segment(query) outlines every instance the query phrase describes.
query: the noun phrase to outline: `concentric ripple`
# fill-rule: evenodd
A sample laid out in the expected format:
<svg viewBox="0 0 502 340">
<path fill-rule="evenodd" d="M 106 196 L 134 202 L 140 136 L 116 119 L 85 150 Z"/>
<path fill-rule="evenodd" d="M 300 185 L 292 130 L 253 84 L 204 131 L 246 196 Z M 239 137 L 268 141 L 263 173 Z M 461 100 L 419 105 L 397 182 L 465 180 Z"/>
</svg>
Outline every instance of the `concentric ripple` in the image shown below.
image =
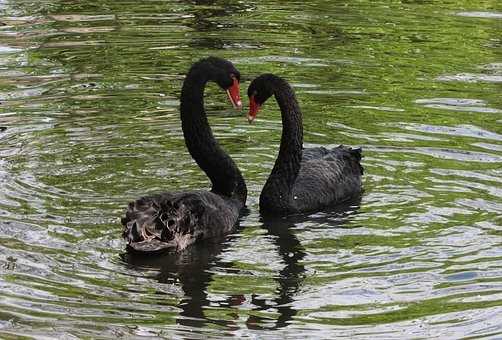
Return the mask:
<svg viewBox="0 0 502 340">
<path fill-rule="evenodd" d="M 210 338 L 427 338 L 502 337 L 502 109 L 501 9 L 492 1 L 326 2 L 120 1 L 5 1 L 0 1 L 0 338 L 115 338 L 119 337 Z M 264 107 L 254 125 L 248 125 L 243 113 L 234 112 L 217 86 L 211 83 L 206 90 L 206 107 L 215 135 L 240 166 L 249 187 L 248 208 L 234 234 L 224 239 L 196 246 L 177 256 L 169 255 L 152 259 L 125 254 L 119 219 L 129 201 L 146 193 L 209 187 L 208 181 L 186 152 L 178 115 L 179 95 L 184 74 L 192 62 L 208 54 L 230 58 L 242 73 L 242 97 L 251 78 L 270 71 L 287 78 L 294 87 L 304 115 L 305 146 L 361 145 L 364 151 L 364 194 L 359 198 L 328 211 L 280 219 L 263 219 L 258 212 L 258 195 L 275 161 L 282 127 L 277 106 L 271 99 Z"/>
</svg>

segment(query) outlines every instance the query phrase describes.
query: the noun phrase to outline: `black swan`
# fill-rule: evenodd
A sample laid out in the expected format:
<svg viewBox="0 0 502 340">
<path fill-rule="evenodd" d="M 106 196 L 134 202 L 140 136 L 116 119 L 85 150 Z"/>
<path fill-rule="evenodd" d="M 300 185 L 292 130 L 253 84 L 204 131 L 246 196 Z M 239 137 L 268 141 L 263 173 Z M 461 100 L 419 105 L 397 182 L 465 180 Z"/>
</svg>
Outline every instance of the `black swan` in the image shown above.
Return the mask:
<svg viewBox="0 0 502 340">
<path fill-rule="evenodd" d="M 340 203 L 357 195 L 362 191 L 361 177 L 363 173 L 363 169 L 360 163 L 361 157 L 361 148 L 355 149 L 341 145 L 330 150 L 323 147 L 303 149 L 303 134 L 302 115 L 293 90 L 285 80 L 272 74 L 264 74 L 253 80 L 248 89 L 248 95 L 250 100 L 248 118 L 250 123 L 255 119 L 258 111 L 268 98 L 274 95 L 281 111 L 283 127 L 279 153 L 272 171 L 261 193 L 259 202 L 261 214 L 285 215 L 294 213 L 311 212 Z"/>
<path fill-rule="evenodd" d="M 192 157 L 213 183 L 210 191 L 169 192 L 143 197 L 130 203 L 122 222 L 124 226 L 123 237 L 128 241 L 128 251 L 141 252 L 180 251 L 198 240 L 221 235 L 229 232 L 234 228 L 241 210 L 245 205 L 247 194 L 247 188 L 241 173 L 232 159 L 219 145 L 213 135 L 204 110 L 203 96 L 205 86 L 208 81 L 213 81 L 226 91 L 234 107 L 242 107 L 239 92 L 240 74 L 230 61 L 210 56 L 193 64 L 184 81 L 180 101 L 181 122 L 186 145 Z"/>
</svg>

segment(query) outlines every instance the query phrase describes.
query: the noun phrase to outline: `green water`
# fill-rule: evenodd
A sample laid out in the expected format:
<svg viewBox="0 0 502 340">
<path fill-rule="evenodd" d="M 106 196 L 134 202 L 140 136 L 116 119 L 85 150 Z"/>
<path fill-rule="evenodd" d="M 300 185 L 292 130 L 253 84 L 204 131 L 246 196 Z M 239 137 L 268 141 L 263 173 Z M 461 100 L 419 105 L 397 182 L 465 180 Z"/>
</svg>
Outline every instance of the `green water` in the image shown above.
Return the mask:
<svg viewBox="0 0 502 340">
<path fill-rule="evenodd" d="M 27 1 L 0 0 L 0 337 L 103 338 L 154 336 L 173 338 L 332 338 L 338 336 L 361 338 L 417 338 L 502 337 L 502 3 L 498 1 L 270 1 Z M 363 147 L 365 172 L 363 198 L 333 211 L 263 223 L 258 212 L 258 196 L 276 157 L 281 129 L 278 106 L 269 100 L 254 125 L 248 125 L 244 113 L 232 111 L 224 93 L 213 84 L 207 88 L 206 105 L 215 134 L 239 165 L 249 186 L 248 211 L 235 233 L 223 241 L 195 247 L 177 257 L 170 256 L 150 261 L 124 256 L 120 220 L 127 202 L 146 193 L 189 188 L 208 188 L 208 181 L 187 153 L 180 128 L 178 102 L 183 77 L 192 62 L 211 54 L 231 59 L 243 75 L 242 96 L 252 78 L 268 71 L 287 78 L 294 87 L 303 112 L 306 146 L 343 144 Z"/>
</svg>

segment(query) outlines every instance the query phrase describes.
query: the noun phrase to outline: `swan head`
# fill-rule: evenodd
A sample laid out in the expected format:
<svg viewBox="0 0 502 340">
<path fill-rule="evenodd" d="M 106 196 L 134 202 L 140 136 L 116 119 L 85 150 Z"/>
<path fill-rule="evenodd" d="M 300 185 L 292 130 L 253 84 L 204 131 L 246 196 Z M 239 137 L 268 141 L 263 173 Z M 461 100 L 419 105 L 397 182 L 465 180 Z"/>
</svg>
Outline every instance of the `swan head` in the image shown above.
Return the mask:
<svg viewBox="0 0 502 340">
<path fill-rule="evenodd" d="M 274 84 L 273 80 L 278 77 L 271 74 L 263 74 L 252 81 L 248 88 L 249 106 L 249 111 L 247 115 L 248 121 L 250 124 L 255 120 L 258 112 L 261 108 L 264 103 L 274 94 Z"/>
<path fill-rule="evenodd" d="M 208 80 L 216 82 L 222 90 L 225 90 L 231 103 L 235 109 L 242 109 L 242 102 L 240 96 L 240 73 L 231 62 L 225 59 L 216 57 L 209 57 L 199 61 L 195 66 L 198 64 L 205 72 L 208 76 Z"/>
</svg>

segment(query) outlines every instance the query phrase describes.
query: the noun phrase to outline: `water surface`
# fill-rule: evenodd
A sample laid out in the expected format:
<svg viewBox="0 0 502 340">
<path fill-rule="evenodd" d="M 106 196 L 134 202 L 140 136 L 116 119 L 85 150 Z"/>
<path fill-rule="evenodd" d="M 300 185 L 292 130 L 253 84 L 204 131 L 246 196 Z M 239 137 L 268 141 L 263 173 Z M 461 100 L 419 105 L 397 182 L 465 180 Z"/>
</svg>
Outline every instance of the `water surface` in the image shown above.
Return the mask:
<svg viewBox="0 0 502 340">
<path fill-rule="evenodd" d="M 191 338 L 221 337 L 278 338 L 324 338 L 343 336 L 364 338 L 443 337 L 502 337 L 502 6 L 499 1 L 315 1 L 307 3 L 296 1 L 46 1 L 2 0 L 0 10 L 0 337 L 96 338 L 153 336 Z M 280 220 L 263 220 L 258 213 L 258 196 L 277 154 L 281 128 L 279 111 L 273 101 L 267 102 L 256 123 L 250 127 L 242 113 L 234 112 L 215 84 L 207 88 L 206 105 L 215 134 L 242 170 L 249 186 L 248 213 L 242 217 L 237 231 L 226 239 L 192 248 L 181 255 L 148 260 L 125 255 L 119 220 L 128 201 L 149 192 L 208 187 L 208 181 L 186 152 L 180 127 L 178 106 L 181 83 L 191 63 L 209 54 L 231 59 L 244 76 L 242 96 L 251 78 L 269 71 L 287 78 L 294 87 L 304 113 L 305 141 L 308 146 L 345 144 L 364 147 L 364 196 L 335 210 Z"/>
</svg>

